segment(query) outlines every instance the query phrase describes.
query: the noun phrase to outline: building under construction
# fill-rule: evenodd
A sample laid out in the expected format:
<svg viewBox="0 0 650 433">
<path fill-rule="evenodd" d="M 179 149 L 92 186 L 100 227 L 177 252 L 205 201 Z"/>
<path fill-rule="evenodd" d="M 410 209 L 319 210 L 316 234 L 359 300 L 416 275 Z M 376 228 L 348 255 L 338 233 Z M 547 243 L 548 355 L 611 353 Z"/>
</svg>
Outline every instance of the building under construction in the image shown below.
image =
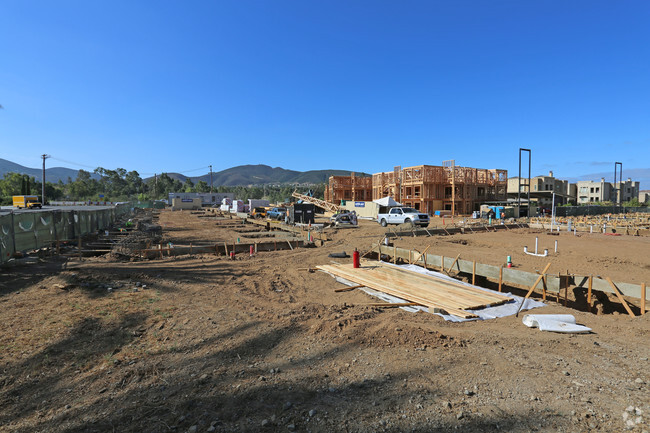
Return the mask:
<svg viewBox="0 0 650 433">
<path fill-rule="evenodd" d="M 481 169 L 451 165 L 447 166 L 437 166 L 425 165 L 403 168 L 396 166 L 392 172 L 377 173 L 370 177 L 344 176 L 331 176 L 325 192 L 325 200 L 339 205 L 342 200 L 363 201 L 375 200 L 388 196 L 405 205 L 432 215 L 437 210 L 453 210 L 457 213 L 467 214 L 479 209 L 480 204 L 489 201 L 505 201 L 507 197 L 507 170 L 493 169 Z"/>
</svg>

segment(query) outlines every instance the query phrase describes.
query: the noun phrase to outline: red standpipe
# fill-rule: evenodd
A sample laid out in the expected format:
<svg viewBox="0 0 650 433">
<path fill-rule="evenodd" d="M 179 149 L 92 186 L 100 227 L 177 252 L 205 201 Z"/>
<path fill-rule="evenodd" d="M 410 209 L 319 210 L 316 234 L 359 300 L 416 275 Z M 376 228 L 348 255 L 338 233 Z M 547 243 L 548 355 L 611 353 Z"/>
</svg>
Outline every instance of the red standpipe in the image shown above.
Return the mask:
<svg viewBox="0 0 650 433">
<path fill-rule="evenodd" d="M 353 267 L 355 268 L 359 268 L 360 266 L 360 261 L 359 252 L 355 249 L 353 253 Z"/>
</svg>

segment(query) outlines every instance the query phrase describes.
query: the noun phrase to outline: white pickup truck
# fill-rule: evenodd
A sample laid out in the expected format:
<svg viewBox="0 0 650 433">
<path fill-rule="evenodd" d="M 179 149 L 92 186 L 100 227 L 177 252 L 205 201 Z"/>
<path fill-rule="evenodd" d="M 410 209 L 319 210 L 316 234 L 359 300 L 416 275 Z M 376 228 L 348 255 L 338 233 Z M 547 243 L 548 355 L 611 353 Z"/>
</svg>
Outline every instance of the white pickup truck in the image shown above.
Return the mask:
<svg viewBox="0 0 650 433">
<path fill-rule="evenodd" d="M 417 210 L 409 207 L 396 207 L 390 209 L 388 213 L 381 213 L 377 215 L 377 220 L 381 226 L 385 227 L 389 224 L 394 224 L 411 223 L 418 226 L 427 227 L 430 221 L 427 214 L 418 212 Z"/>
</svg>

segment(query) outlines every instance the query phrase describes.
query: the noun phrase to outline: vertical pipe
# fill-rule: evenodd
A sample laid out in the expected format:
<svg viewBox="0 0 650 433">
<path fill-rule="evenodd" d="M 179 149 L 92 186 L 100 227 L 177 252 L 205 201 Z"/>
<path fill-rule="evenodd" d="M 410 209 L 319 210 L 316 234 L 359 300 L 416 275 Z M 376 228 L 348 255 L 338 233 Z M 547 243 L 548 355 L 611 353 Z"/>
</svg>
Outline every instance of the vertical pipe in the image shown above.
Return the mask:
<svg viewBox="0 0 650 433">
<path fill-rule="evenodd" d="M 640 305 L 641 311 L 641 315 L 644 315 L 646 311 L 646 285 L 644 282 L 641 286 L 641 301 Z"/>
<path fill-rule="evenodd" d="M 536 237 L 535 244 L 535 254 L 539 253 L 538 252 L 538 237 Z"/>
</svg>

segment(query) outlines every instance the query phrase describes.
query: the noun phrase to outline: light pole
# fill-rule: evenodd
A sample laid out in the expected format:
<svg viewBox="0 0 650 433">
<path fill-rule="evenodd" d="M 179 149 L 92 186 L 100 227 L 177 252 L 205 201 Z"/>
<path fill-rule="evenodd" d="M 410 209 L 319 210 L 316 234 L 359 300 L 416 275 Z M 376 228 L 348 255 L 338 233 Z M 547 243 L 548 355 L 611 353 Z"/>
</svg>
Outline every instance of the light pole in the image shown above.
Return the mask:
<svg viewBox="0 0 650 433">
<path fill-rule="evenodd" d="M 41 156 L 43 161 L 42 166 L 42 196 L 41 205 L 45 205 L 46 196 L 45 195 L 45 161 L 46 159 L 51 157 L 52 156 L 46 154 L 42 154 Z"/>
<path fill-rule="evenodd" d="M 522 214 L 520 209 L 521 205 L 521 187 L 522 185 L 521 172 L 522 152 L 528 152 L 528 210 L 527 215 L 530 219 L 530 196 L 531 190 L 530 192 L 531 182 L 531 153 L 532 155 L 531 149 L 519 148 L 519 175 L 518 182 L 519 180 L 518 195 L 518 200 L 519 216 Z"/>
<path fill-rule="evenodd" d="M 213 191 L 212 173 L 212 165 L 209 165 L 210 173 L 210 193 L 214 192 Z"/>
<path fill-rule="evenodd" d="M 615 198 L 614 204 L 616 206 L 622 203 L 622 191 L 623 193 L 622 184 L 622 163 L 620 162 L 615 162 L 614 178 Z M 620 178 L 620 180 L 617 187 L 616 179 L 617 171 L 617 166 L 620 167 L 619 171 L 618 171 Z M 620 189 L 620 194 L 619 191 L 619 187 Z"/>
</svg>

